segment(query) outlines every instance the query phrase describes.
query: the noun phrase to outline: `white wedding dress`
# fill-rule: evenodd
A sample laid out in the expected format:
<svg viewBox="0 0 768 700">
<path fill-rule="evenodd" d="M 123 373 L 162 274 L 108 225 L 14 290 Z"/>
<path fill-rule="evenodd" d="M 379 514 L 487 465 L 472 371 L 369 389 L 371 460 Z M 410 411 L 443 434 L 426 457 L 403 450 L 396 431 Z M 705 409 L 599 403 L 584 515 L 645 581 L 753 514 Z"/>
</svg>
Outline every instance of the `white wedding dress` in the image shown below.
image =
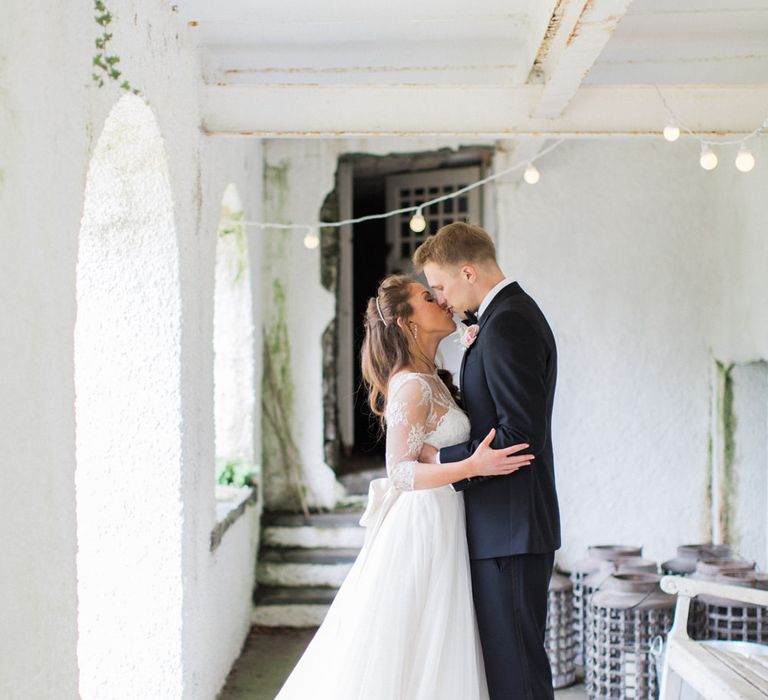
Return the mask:
<svg viewBox="0 0 768 700">
<path fill-rule="evenodd" d="M 360 523 L 367 525 L 366 542 L 311 642 L 275 700 L 487 700 L 488 694 L 472 597 L 463 497 L 449 485 L 433 489 L 413 490 L 415 464 L 424 442 L 439 448 L 469 439 L 469 422 L 437 375 L 406 372 L 393 375 L 388 388 L 386 458 L 388 479 L 378 479 L 371 483 L 368 507 Z"/>
</svg>

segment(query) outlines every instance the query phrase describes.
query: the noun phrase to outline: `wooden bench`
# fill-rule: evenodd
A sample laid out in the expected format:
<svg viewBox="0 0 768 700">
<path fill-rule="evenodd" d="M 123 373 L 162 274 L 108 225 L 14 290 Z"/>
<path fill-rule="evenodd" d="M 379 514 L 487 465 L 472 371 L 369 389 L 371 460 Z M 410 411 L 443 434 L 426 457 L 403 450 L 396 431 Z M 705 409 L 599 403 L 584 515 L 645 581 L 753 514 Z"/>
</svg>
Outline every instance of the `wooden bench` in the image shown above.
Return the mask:
<svg viewBox="0 0 768 700">
<path fill-rule="evenodd" d="M 768 591 L 730 585 L 677 576 L 665 576 L 660 583 L 665 592 L 677 595 L 677 600 L 674 622 L 667 639 L 661 686 L 660 700 L 677 700 L 682 697 L 684 682 L 707 700 L 768 700 L 768 656 L 759 653 L 765 647 L 737 641 L 710 643 L 693 640 L 689 637 L 687 628 L 691 601 L 695 596 L 704 595 L 739 601 L 753 605 L 768 607 Z"/>
</svg>

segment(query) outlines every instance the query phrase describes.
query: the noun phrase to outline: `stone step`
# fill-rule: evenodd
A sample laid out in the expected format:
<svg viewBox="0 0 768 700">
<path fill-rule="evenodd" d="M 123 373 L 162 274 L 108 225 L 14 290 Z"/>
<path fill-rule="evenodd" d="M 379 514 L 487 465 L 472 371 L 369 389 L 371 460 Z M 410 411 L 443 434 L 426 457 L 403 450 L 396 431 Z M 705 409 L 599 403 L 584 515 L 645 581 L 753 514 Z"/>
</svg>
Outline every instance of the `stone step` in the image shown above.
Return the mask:
<svg viewBox="0 0 768 700">
<path fill-rule="evenodd" d="M 354 548 L 359 549 L 363 545 L 366 529 L 359 525 L 360 512 L 335 513 L 314 515 L 308 519 L 300 515 L 272 515 L 266 518 L 262 536 L 262 546 L 276 548 Z"/>
<path fill-rule="evenodd" d="M 340 586 L 358 555 L 359 548 L 323 548 L 313 549 L 264 547 L 260 552 L 257 569 L 257 581 L 260 586 L 277 587 L 336 587 Z"/>
<path fill-rule="evenodd" d="M 305 527 L 309 526 L 329 528 L 350 527 L 359 527 L 359 520 L 362 512 L 345 510 L 325 513 L 310 514 L 308 518 L 302 514 L 284 513 L 270 513 L 265 515 L 264 521 L 265 527 Z"/>
<path fill-rule="evenodd" d="M 286 627 L 299 628 L 320 626 L 337 592 L 336 588 L 310 587 L 287 588 L 261 587 L 257 590 L 251 618 L 251 624 L 269 627 Z"/>
</svg>

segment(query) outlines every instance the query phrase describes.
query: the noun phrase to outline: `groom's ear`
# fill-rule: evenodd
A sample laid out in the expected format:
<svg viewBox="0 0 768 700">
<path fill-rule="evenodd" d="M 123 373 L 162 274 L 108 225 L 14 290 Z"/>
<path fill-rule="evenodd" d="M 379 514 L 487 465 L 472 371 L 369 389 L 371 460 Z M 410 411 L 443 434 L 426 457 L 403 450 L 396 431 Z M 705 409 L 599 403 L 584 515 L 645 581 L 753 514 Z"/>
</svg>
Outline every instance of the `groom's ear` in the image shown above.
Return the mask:
<svg viewBox="0 0 768 700">
<path fill-rule="evenodd" d="M 466 281 L 471 284 L 474 284 L 477 280 L 477 271 L 474 265 L 468 264 L 464 264 L 460 269 L 460 276 Z"/>
</svg>

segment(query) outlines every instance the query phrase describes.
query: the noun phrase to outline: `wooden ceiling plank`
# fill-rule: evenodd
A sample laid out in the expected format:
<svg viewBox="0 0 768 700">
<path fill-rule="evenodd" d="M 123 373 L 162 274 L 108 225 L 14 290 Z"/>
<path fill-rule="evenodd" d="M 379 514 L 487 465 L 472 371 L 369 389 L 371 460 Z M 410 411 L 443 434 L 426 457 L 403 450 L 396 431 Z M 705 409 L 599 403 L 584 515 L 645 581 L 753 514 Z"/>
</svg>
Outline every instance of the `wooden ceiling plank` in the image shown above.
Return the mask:
<svg viewBox="0 0 768 700">
<path fill-rule="evenodd" d="M 531 77 L 543 81 L 544 89 L 532 113 L 532 117 L 553 119 L 560 116 L 579 90 L 586 76 L 611 37 L 621 19 L 627 11 L 632 0 L 560 0 L 550 23 L 550 30 L 540 48 L 536 64 L 537 75 Z"/>
</svg>

